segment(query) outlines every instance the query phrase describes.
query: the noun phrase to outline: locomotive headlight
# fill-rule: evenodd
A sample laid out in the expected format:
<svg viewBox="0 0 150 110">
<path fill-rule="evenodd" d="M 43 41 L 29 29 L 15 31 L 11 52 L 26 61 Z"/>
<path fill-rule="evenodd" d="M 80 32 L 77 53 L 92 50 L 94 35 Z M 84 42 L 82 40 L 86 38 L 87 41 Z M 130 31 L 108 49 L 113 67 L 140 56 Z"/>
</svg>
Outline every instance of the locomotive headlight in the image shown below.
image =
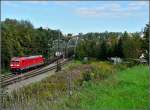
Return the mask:
<svg viewBox="0 0 150 110">
<path fill-rule="evenodd" d="M 13 66 L 13 64 L 9 65 L 12 66 Z"/>
<path fill-rule="evenodd" d="M 20 66 L 18 64 L 15 66 Z"/>
</svg>

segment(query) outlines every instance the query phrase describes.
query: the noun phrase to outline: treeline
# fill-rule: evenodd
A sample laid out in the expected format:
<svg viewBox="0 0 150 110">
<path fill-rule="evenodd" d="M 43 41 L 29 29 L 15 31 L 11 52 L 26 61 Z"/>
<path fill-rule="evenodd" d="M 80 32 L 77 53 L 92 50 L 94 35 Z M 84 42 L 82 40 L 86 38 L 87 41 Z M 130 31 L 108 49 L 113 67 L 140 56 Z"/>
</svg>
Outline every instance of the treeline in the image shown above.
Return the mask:
<svg viewBox="0 0 150 110">
<path fill-rule="evenodd" d="M 108 31 L 101 33 L 91 33 L 83 34 L 81 33 L 78 35 L 81 39 L 76 49 L 76 56 L 78 59 L 82 59 L 85 57 L 90 57 L 98 59 L 105 60 L 110 57 L 116 57 L 127 58 L 131 58 L 136 59 L 140 57 L 143 52 L 145 56 L 148 61 L 149 57 L 148 55 L 149 51 L 149 25 L 146 25 L 145 29 L 144 30 L 144 34 L 142 37 L 141 33 L 137 32 L 133 33 L 129 33 L 125 31 L 124 33 L 114 32 L 106 32 Z"/>
<path fill-rule="evenodd" d="M 34 28 L 32 24 L 28 21 L 23 21 L 25 20 L 18 21 L 14 19 L 5 19 L 5 21 L 2 21 L 1 24 L 1 30 L 2 34 L 1 39 L 1 65 L 2 69 L 8 69 L 9 65 L 10 59 L 15 56 L 33 55 L 37 55 L 41 54 L 45 57 L 47 58 L 49 54 L 47 53 L 51 51 L 52 50 L 50 50 L 52 42 L 53 41 L 58 38 L 59 34 L 62 39 L 63 35 L 59 30 L 57 30 L 45 29 L 41 27 L 39 28 Z M 51 45 L 48 45 L 49 44 Z"/>
<path fill-rule="evenodd" d="M 108 31 L 101 33 L 90 33 L 84 34 L 80 33 L 76 36 L 72 36 L 72 34 L 64 35 L 63 34 L 60 30 L 45 29 L 41 27 L 39 28 L 34 28 L 34 26 L 28 21 L 23 20 L 19 21 L 18 21 L 14 19 L 4 19 L 6 20 L 1 22 L 1 53 L 1 64 L 2 70 L 4 69 L 8 69 L 9 67 L 9 63 L 11 58 L 15 56 L 33 55 L 37 55 L 42 54 L 45 58 L 49 58 L 49 55 L 53 55 L 56 50 L 52 50 L 52 45 L 53 41 L 58 39 L 59 35 L 64 42 L 68 42 L 72 37 L 79 37 L 79 39 L 77 47 L 75 50 L 76 58 L 81 59 L 85 57 L 91 57 L 104 60 L 108 58 L 109 57 L 113 57 L 117 56 L 123 58 L 139 58 L 140 54 L 142 53 L 146 53 L 145 54 L 148 59 L 149 47 L 149 25 L 146 25 L 145 29 L 144 30 L 144 37 L 142 38 L 140 37 L 140 33 L 136 32 L 137 33 L 130 33 L 126 32 L 122 33 L 118 32 L 106 32 Z M 70 51 L 75 49 L 67 49 Z"/>
</svg>

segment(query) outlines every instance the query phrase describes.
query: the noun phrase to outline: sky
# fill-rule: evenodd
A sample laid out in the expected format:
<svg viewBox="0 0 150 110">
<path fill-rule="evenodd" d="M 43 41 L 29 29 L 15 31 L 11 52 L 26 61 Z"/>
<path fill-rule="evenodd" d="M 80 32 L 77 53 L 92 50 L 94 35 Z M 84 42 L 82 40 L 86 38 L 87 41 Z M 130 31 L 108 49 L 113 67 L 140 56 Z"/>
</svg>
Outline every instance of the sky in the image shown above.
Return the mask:
<svg viewBox="0 0 150 110">
<path fill-rule="evenodd" d="M 70 33 L 74 34 L 91 32 L 102 32 L 106 31 L 111 32 L 122 32 L 126 31 L 131 32 L 141 31 L 149 21 L 149 5 L 148 1 L 2 1 L 1 4 L 1 21 L 3 21 L 7 18 L 21 20 L 27 20 L 31 22 L 35 28 L 41 27 L 46 28 L 55 29 L 59 29 L 65 34 Z"/>
</svg>

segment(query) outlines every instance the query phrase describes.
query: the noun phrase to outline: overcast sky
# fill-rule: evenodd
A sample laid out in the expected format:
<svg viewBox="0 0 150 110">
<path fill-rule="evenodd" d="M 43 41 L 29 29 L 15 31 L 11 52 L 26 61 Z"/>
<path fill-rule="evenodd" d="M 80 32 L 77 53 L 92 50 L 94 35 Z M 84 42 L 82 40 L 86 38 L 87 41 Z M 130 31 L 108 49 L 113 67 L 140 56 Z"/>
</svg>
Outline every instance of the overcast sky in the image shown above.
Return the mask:
<svg viewBox="0 0 150 110">
<path fill-rule="evenodd" d="M 131 32 L 141 31 L 141 29 L 145 27 L 145 24 L 147 24 L 149 20 L 149 5 L 148 1 L 69 1 L 42 1 L 44 2 L 38 1 L 2 1 L 1 6 L 1 20 L 5 20 L 5 18 L 8 18 L 20 20 L 27 20 L 31 22 L 36 28 L 41 26 L 45 28 L 48 27 L 52 29 L 59 29 L 64 33 L 76 33 L 76 34 L 80 32 L 84 33 L 91 32 L 103 32 L 107 30 L 107 31 L 116 32 L 122 32 L 126 31 Z"/>
</svg>

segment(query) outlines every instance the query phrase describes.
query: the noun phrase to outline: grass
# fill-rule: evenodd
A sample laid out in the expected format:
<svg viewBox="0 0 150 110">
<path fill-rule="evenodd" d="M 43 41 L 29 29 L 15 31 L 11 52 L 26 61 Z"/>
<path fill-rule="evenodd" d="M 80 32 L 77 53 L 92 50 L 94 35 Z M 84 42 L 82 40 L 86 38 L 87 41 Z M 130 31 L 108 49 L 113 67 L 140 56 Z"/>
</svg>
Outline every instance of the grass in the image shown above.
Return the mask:
<svg viewBox="0 0 150 110">
<path fill-rule="evenodd" d="M 148 66 L 139 65 L 129 68 L 125 65 L 121 64 L 117 65 L 113 65 L 108 62 L 104 62 L 92 61 L 84 64 L 79 61 L 73 61 L 65 67 L 65 70 L 59 72 L 52 76 L 45 79 L 38 83 L 32 84 L 17 91 L 12 93 L 10 96 L 7 96 L 5 105 L 12 108 L 16 105 L 15 110 L 28 110 L 28 109 L 32 110 L 36 109 L 37 110 L 49 110 L 49 108 L 58 110 L 59 109 L 83 109 L 87 110 L 102 109 L 148 109 Z M 70 98 L 68 95 L 68 78 L 72 73 L 72 86 L 73 94 Z"/>
<path fill-rule="evenodd" d="M 104 80 L 104 81 L 98 83 L 88 82 L 80 92 L 76 92 L 72 99 L 73 99 L 71 103 L 75 102 L 73 101 L 79 99 L 81 99 L 77 102 L 80 104 L 77 104 L 80 109 L 92 110 L 97 109 L 148 109 L 148 68 L 147 66 L 143 66 L 139 65 L 141 66 L 136 66 L 132 68 L 124 70 L 119 72 L 114 76 Z"/>
</svg>

